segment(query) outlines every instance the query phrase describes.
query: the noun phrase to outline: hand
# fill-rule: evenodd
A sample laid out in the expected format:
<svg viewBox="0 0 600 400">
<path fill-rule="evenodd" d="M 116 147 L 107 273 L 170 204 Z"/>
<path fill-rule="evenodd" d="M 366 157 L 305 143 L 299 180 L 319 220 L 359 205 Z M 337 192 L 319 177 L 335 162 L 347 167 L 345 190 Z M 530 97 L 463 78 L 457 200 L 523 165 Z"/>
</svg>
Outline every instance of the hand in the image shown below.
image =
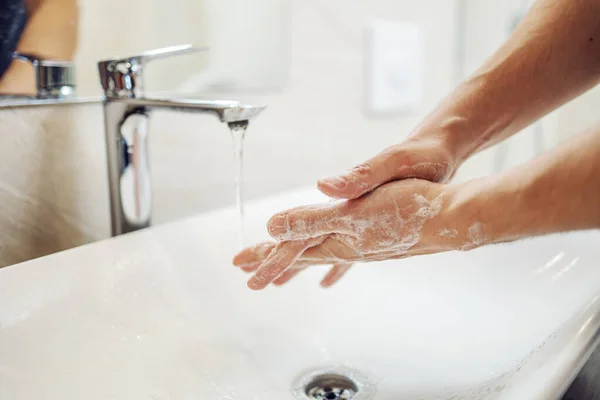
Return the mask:
<svg viewBox="0 0 600 400">
<path fill-rule="evenodd" d="M 363 262 L 402 258 L 418 254 L 425 254 L 454 249 L 471 248 L 483 243 L 483 232 L 462 229 L 466 221 L 450 216 L 457 209 L 451 205 L 454 187 L 421 180 L 411 179 L 387 184 L 358 199 L 297 208 L 275 215 L 268 223 L 269 232 L 279 243 L 264 243 L 245 249 L 234 258 L 234 264 L 247 272 L 256 272 L 247 284 L 251 289 L 260 290 L 272 283 L 279 285 L 287 282 L 304 268 L 312 265 L 327 264 L 334 265 L 322 282 L 322 286 L 329 286 L 339 280 L 353 262 Z"/>
<path fill-rule="evenodd" d="M 448 135 L 441 130 L 435 134 L 425 133 L 410 137 L 402 143 L 388 148 L 376 156 L 346 173 L 340 176 L 324 178 L 318 182 L 319 189 L 328 196 L 336 198 L 352 199 L 357 198 L 369 192 L 386 183 L 397 180 L 411 178 L 416 178 L 440 183 L 448 181 L 454 174 L 460 163 L 448 144 Z"/>
</svg>

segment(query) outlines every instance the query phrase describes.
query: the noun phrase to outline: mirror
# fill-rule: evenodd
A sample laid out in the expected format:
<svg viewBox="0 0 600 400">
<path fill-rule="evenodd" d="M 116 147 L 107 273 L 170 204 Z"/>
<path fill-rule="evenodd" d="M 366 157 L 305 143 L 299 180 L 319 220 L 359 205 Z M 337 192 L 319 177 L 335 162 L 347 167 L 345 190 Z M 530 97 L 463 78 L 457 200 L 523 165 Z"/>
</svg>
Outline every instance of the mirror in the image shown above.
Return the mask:
<svg viewBox="0 0 600 400">
<path fill-rule="evenodd" d="M 99 99 L 103 94 L 98 75 L 97 61 L 119 57 L 130 56 L 154 49 L 190 43 L 200 47 L 208 47 L 209 51 L 161 60 L 152 61 L 144 72 L 144 82 L 147 92 L 180 92 L 197 95 L 240 94 L 268 93 L 278 91 L 286 84 L 289 69 L 287 32 L 288 22 L 288 0 L 20 0 L 0 0 L 0 105 L 22 101 L 69 102 L 92 98 Z"/>
</svg>

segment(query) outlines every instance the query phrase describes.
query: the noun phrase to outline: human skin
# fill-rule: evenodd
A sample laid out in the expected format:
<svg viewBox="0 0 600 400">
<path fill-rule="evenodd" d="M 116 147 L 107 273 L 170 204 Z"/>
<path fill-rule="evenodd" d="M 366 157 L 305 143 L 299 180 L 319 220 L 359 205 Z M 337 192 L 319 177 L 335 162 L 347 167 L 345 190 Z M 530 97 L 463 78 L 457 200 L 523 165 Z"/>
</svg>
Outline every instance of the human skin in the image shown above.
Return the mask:
<svg viewBox="0 0 600 400">
<path fill-rule="evenodd" d="M 269 232 L 279 243 L 263 244 L 246 249 L 236 256 L 233 263 L 254 274 L 248 285 L 253 289 L 262 289 L 272 282 L 284 284 L 304 267 L 315 264 L 334 264 L 322 284 L 327 287 L 338 280 L 354 261 L 373 261 L 456 249 L 465 250 L 485 244 L 507 241 L 554 232 L 598 227 L 598 186 L 593 177 L 600 173 L 598 165 L 599 128 L 584 133 L 563 146 L 515 170 L 496 176 L 457 185 L 439 185 L 450 179 L 462 162 L 476 152 L 493 145 L 519 131 L 534 121 L 597 84 L 600 77 L 600 2 L 593 0 L 539 0 L 505 44 L 479 69 L 436 107 L 404 142 L 393 146 L 342 175 L 319 180 L 318 188 L 331 197 L 351 200 L 329 205 L 305 207 L 275 216 L 269 223 Z M 372 229 L 365 228 L 365 219 L 378 217 L 387 224 L 372 222 Z M 396 209 L 405 209 L 405 214 L 397 213 Z M 436 209 L 438 199 L 443 204 Z"/>
<path fill-rule="evenodd" d="M 58 60 L 72 60 L 77 46 L 78 28 L 78 13 L 77 0 L 27 0 L 26 4 L 29 16 L 26 26 L 17 46 L 17 50 L 24 53 L 30 53 L 43 58 Z M 17 94 L 32 95 L 36 94 L 35 77 L 32 64 L 14 60 L 0 80 L 0 94 Z"/>
<path fill-rule="evenodd" d="M 261 244 L 245 249 L 234 258 L 234 264 L 249 272 L 256 272 L 247 285 L 252 289 L 263 289 L 271 283 L 284 284 L 304 268 L 312 265 L 331 264 L 336 265 L 321 283 L 328 287 L 341 277 L 350 263 L 394 259 L 453 250 L 470 250 L 481 246 L 559 232 L 600 228 L 600 125 L 589 131 L 576 136 L 563 145 L 520 166 L 499 174 L 458 184 L 443 184 L 417 179 L 390 182 L 359 198 L 292 209 L 275 215 L 268 223 L 268 231 L 278 242 Z"/>
</svg>

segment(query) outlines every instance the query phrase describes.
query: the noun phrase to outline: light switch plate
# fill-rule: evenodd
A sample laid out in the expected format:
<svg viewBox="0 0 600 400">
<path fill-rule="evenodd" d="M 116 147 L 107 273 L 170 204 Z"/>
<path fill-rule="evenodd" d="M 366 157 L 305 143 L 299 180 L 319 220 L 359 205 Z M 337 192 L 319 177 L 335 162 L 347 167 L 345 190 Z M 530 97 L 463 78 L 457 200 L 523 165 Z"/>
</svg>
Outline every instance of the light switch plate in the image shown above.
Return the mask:
<svg viewBox="0 0 600 400">
<path fill-rule="evenodd" d="M 366 72 L 365 82 L 366 102 L 367 111 L 371 114 L 415 113 L 422 103 L 423 93 L 421 54 L 422 47 L 420 26 L 416 23 L 379 20 L 375 20 L 366 30 L 365 68 Z"/>
</svg>

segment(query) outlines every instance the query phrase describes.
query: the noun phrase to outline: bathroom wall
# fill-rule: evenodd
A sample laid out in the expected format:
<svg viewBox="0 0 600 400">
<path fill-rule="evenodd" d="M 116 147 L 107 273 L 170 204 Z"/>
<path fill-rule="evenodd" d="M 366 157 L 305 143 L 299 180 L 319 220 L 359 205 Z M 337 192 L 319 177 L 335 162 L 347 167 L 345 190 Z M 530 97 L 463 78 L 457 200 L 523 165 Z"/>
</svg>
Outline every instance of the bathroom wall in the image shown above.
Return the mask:
<svg viewBox="0 0 600 400">
<path fill-rule="evenodd" d="M 111 58 L 117 56 L 130 56 L 146 50 L 180 44 L 192 43 L 201 46 L 205 45 L 206 35 L 205 28 L 201 22 L 204 16 L 204 0 L 129 0 L 125 2 L 117 0 L 78 0 L 79 10 L 79 44 L 76 56 L 78 92 L 86 96 L 101 95 L 96 64 L 97 60 Z M 181 83 L 184 77 L 204 67 L 206 55 L 198 54 L 149 64 L 146 81 L 148 89 L 157 90 L 165 90 Z"/>
<path fill-rule="evenodd" d="M 598 104 L 600 104 L 600 86 L 599 86 L 545 117 L 538 123 L 493 148 L 476 155 L 466 162 L 457 175 L 457 179 L 462 180 L 485 175 L 523 163 L 542 151 L 546 151 L 571 136 L 598 122 Z M 527 9 L 533 0 L 480 1 L 482 0 L 462 0 L 466 5 L 466 10 L 464 31 L 465 42 L 464 75 L 468 76 L 474 70 L 499 47 L 512 31 L 515 18 Z"/>
<path fill-rule="evenodd" d="M 288 86 L 280 92 L 254 97 L 270 106 L 250 127 L 245 146 L 246 199 L 305 185 L 312 185 L 322 175 L 340 172 L 406 137 L 422 115 L 456 84 L 454 73 L 456 43 L 455 2 L 441 0 L 410 1 L 406 0 L 363 0 L 350 2 L 339 0 L 290 0 L 290 74 Z M 99 104 L 0 110 L 0 267 L 108 237 L 109 221 L 102 111 Z M 231 140 L 226 127 L 210 116 L 180 115 L 158 111 L 152 119 L 150 144 L 154 199 L 154 223 L 162 223 L 233 203 L 232 156 Z M 363 61 L 364 29 L 374 17 L 419 22 L 424 32 L 424 103 L 415 113 L 372 119 L 364 114 Z M 466 44 L 469 63 L 485 58 L 487 51 L 500 40 L 501 10 L 494 10 L 498 2 L 467 0 L 481 6 L 467 19 L 487 26 Z M 184 31 L 174 33 L 156 22 L 161 3 L 136 0 L 126 3 L 140 12 L 137 19 L 152 21 L 140 26 L 150 38 L 162 37 L 164 31 L 173 33 L 161 46 L 186 35 Z M 83 3 L 98 16 L 96 32 L 107 28 L 98 21 L 111 19 L 111 29 L 126 25 L 129 14 L 117 11 L 116 5 L 95 6 L 87 0 Z M 576 111 L 569 109 L 566 117 L 559 114 L 544 122 L 550 139 L 545 145 L 550 146 L 574 130 L 567 122 Z M 495 164 L 493 151 L 487 151 L 463 168 L 457 178 L 462 179 L 492 172 Z M 106 42 L 99 42 L 97 37 L 82 38 L 85 51 L 110 56 L 110 42 L 123 39 L 113 34 Z M 131 49 L 154 47 L 155 43 L 138 32 L 129 44 Z M 532 143 L 532 133 L 525 133 L 519 140 Z M 518 158 L 510 156 L 508 164 Z M 522 145 L 510 145 L 521 150 Z"/>
</svg>

